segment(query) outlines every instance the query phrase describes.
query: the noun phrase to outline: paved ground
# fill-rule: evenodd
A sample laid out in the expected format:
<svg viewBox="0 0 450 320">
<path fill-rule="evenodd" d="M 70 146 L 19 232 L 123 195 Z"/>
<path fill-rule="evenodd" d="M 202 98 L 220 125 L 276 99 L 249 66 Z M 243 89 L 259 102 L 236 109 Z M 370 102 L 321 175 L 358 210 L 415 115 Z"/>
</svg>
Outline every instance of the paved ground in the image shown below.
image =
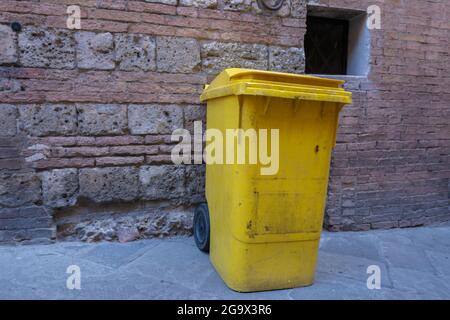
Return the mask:
<svg viewBox="0 0 450 320">
<path fill-rule="evenodd" d="M 39 245 L 12 247 L 0 247 L 0 299 L 7 299 L 450 299 L 450 225 L 423 228 L 354 233 L 324 233 L 322 238 L 315 284 L 311 287 L 259 293 L 240 294 L 229 290 L 218 276 L 210 264 L 207 256 L 196 249 L 192 238 L 180 238 L 138 241 L 125 244 L 115 243 L 101 243 L 93 244 L 66 242 L 49 245 Z M 66 288 L 67 268 L 71 265 L 78 265 L 81 270 L 81 290 L 70 290 Z M 371 265 L 378 265 L 381 269 L 381 290 L 367 290 L 367 268 Z"/>
</svg>

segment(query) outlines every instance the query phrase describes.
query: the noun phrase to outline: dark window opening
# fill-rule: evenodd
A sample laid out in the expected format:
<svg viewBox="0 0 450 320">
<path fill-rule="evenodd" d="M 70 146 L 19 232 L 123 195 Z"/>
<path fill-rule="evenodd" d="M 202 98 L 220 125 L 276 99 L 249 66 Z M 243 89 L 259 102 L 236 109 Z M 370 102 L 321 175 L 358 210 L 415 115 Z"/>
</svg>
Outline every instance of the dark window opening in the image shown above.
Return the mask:
<svg viewBox="0 0 450 320">
<path fill-rule="evenodd" d="M 325 18 L 323 17 L 307 16 L 307 31 L 305 37 L 305 57 L 306 59 L 305 72 L 309 74 L 319 74 L 342 75 L 347 74 L 348 41 L 349 27 L 349 20 Z"/>
</svg>

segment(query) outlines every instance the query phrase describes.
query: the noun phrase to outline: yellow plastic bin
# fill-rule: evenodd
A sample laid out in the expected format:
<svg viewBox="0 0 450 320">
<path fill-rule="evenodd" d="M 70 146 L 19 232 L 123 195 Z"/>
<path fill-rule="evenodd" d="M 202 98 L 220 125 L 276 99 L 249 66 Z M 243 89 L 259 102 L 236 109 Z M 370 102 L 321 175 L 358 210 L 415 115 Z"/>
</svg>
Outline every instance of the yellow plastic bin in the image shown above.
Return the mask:
<svg viewBox="0 0 450 320">
<path fill-rule="evenodd" d="M 267 129 L 269 155 L 272 141 L 271 130 L 278 129 L 278 171 L 262 175 L 262 169 L 269 166 L 260 163 L 254 164 L 248 159 L 243 163 L 213 163 L 206 161 L 206 191 L 207 207 L 203 205 L 203 211 L 209 211 L 209 221 L 204 222 L 193 232 L 202 233 L 206 227 L 210 230 L 209 248 L 211 261 L 219 274 L 230 288 L 242 292 L 259 291 L 307 286 L 313 284 L 325 205 L 331 153 L 334 146 L 339 113 L 342 107 L 352 101 L 350 93 L 341 88 L 343 81 L 300 75 L 234 68 L 224 70 L 205 89 L 200 99 L 207 102 L 207 128 L 221 132 L 225 138 L 227 129 L 256 129 L 258 138 L 262 138 L 259 129 Z M 237 159 L 238 148 L 244 144 L 245 152 L 249 152 L 251 146 L 260 146 L 243 132 L 236 133 L 234 153 Z M 224 158 L 227 151 L 223 142 Z"/>
</svg>

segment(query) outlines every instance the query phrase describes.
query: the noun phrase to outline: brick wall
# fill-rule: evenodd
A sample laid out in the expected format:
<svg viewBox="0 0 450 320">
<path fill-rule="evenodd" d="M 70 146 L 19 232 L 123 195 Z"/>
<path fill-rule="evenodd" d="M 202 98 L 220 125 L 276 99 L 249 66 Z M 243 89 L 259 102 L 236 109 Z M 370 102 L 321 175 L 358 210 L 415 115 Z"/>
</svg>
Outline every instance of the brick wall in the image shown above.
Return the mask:
<svg viewBox="0 0 450 320">
<path fill-rule="evenodd" d="M 302 73 L 304 69 L 303 37 L 305 32 L 306 0 L 287 0 L 282 9 L 274 13 L 261 11 L 252 0 L 155 0 L 149 1 L 75 0 L 7 1 L 1 0 L 0 6 L 0 242 L 52 240 L 57 236 L 78 238 L 83 240 L 120 239 L 190 233 L 191 207 L 203 199 L 204 168 L 200 166 L 175 166 L 170 163 L 170 134 L 177 126 L 192 129 L 193 120 L 204 120 L 204 109 L 198 98 L 204 84 L 225 67 L 242 67 Z M 364 230 L 372 228 L 406 227 L 450 219 L 448 198 L 450 171 L 450 124 L 448 9 L 444 1 L 375 1 L 319 0 L 308 4 L 365 10 L 369 4 L 378 4 L 382 9 L 382 29 L 371 31 L 370 74 L 366 77 L 348 78 L 347 88 L 354 93 L 354 104 L 344 109 L 333 159 L 325 224 L 330 230 Z M 66 28 L 67 5 L 80 4 L 82 17 L 81 30 L 70 30 Z M 23 28 L 17 32 L 10 28 L 11 22 L 19 22 Z"/>
<path fill-rule="evenodd" d="M 329 6 L 365 10 L 370 4 L 380 5 L 382 16 L 381 30 L 371 30 L 371 40 L 370 72 L 368 77 L 349 79 L 346 87 L 354 93 L 354 104 L 344 109 L 337 138 L 338 142 L 333 158 L 329 189 L 325 226 L 331 230 L 362 230 L 398 227 L 410 227 L 450 220 L 449 202 L 450 154 L 450 55 L 449 20 L 450 8 L 447 1 L 416 0 L 392 1 L 321 0 L 313 2 Z"/>
</svg>

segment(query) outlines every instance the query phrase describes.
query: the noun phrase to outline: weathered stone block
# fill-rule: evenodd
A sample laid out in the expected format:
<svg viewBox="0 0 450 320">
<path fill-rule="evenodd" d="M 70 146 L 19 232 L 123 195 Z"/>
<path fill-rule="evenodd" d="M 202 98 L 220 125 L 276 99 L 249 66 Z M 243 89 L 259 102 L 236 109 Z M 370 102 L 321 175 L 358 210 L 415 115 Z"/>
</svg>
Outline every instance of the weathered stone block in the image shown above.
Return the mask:
<svg viewBox="0 0 450 320">
<path fill-rule="evenodd" d="M 180 5 L 183 6 L 190 6 L 204 8 L 216 8 L 217 6 L 218 1 L 216 0 L 180 0 Z"/>
<path fill-rule="evenodd" d="M 276 11 L 276 15 L 282 17 L 287 17 L 290 15 L 291 11 L 291 0 L 285 0 L 283 3 L 283 4 L 280 9 Z"/>
<path fill-rule="evenodd" d="M 78 173 L 77 169 L 55 169 L 55 170 L 44 172 L 42 175 L 42 188 L 44 204 L 51 207 L 60 208 L 74 205 L 77 201 L 78 193 Z"/>
<path fill-rule="evenodd" d="M 189 105 L 183 107 L 184 115 L 184 128 L 190 131 L 191 132 L 193 132 L 194 126 L 194 122 L 197 121 L 202 121 L 202 123 L 205 123 L 206 119 L 206 107 L 202 105 Z"/>
<path fill-rule="evenodd" d="M 281 8 L 275 11 L 270 10 L 264 7 L 260 7 L 257 2 L 256 0 L 251 0 L 247 1 L 243 0 L 232 0 L 228 2 L 230 2 L 231 8 L 227 10 L 233 10 L 233 5 L 232 7 L 233 2 L 235 2 L 237 6 L 238 9 L 241 1 L 244 5 L 246 2 L 250 2 L 253 10 L 252 11 L 259 14 L 264 13 L 281 17 L 287 17 L 290 15 L 291 9 L 291 0 L 284 0 L 282 5 Z M 238 11 L 248 11 L 248 5 L 246 5 L 240 10 Z"/>
<path fill-rule="evenodd" d="M 107 104 L 91 104 L 87 105 L 77 105 L 78 117 L 79 133 L 86 135 L 96 135 L 119 134 L 124 133 L 127 127 L 127 111 L 125 105 Z"/>
<path fill-rule="evenodd" d="M 4 78 L 0 79 L 0 92 L 7 93 L 7 92 L 14 93 L 18 92 L 22 90 L 22 86 L 21 82 L 16 79 L 13 79 Z"/>
<path fill-rule="evenodd" d="M 77 117 L 75 105 L 46 104 L 44 105 L 19 105 L 19 113 L 20 127 L 24 129 L 29 134 L 35 136 L 41 136 L 57 134 L 64 135 L 73 135 L 77 133 Z"/>
<path fill-rule="evenodd" d="M 115 34 L 115 60 L 119 65 L 119 70 L 133 71 L 137 70 L 150 71 L 156 70 L 156 42 L 153 37 L 133 34 Z"/>
<path fill-rule="evenodd" d="M 0 175 L 0 206 L 9 207 L 19 207 L 19 206 L 36 204 L 40 203 L 42 199 L 41 192 L 41 182 L 38 176 L 34 173 L 5 173 Z"/>
<path fill-rule="evenodd" d="M 79 68 L 86 69 L 96 69 L 107 70 L 114 69 L 115 65 L 114 60 L 114 44 L 113 37 L 111 33 L 78 32 L 74 35 L 77 43 L 77 63 Z"/>
<path fill-rule="evenodd" d="M 154 214 L 150 217 L 145 217 L 137 220 L 138 229 L 142 230 L 142 234 L 144 238 L 153 237 L 158 237 L 176 235 L 192 235 L 192 229 L 193 217 L 192 210 L 184 211 L 178 211 L 173 210 L 166 212 L 162 212 Z"/>
<path fill-rule="evenodd" d="M 12 105 L 2 104 L 0 104 L 0 136 L 12 136 L 16 134 L 17 128 L 17 116 L 18 114 L 16 106 Z"/>
<path fill-rule="evenodd" d="M 105 240 L 109 241 L 114 240 L 129 240 L 167 236 L 180 235 L 192 235 L 193 210 L 183 210 L 142 205 L 137 209 L 134 207 L 127 208 L 126 206 L 114 211 L 114 217 L 101 217 L 87 220 L 82 222 L 76 221 L 66 224 L 63 232 L 65 236 L 74 236 L 82 241 L 91 242 Z"/>
<path fill-rule="evenodd" d="M 79 174 L 80 196 L 84 197 L 98 203 L 116 201 L 130 201 L 138 198 L 139 186 L 138 170 L 131 167 L 107 167 L 105 168 L 94 168 L 80 169 Z"/>
<path fill-rule="evenodd" d="M 75 67 L 75 43 L 72 33 L 67 30 L 48 29 L 39 27 L 33 27 L 25 27 L 19 35 L 20 62 L 23 66 L 30 67 L 43 67 L 54 68 L 71 69 Z"/>
<path fill-rule="evenodd" d="M 244 12 L 252 10 L 252 5 L 254 1 L 255 0 L 224 0 L 223 2 L 224 10 L 233 11 L 239 11 Z"/>
<path fill-rule="evenodd" d="M 197 40 L 189 38 L 175 37 L 157 37 L 157 67 L 158 71 L 166 72 L 187 73 L 195 72 L 200 70 L 201 63 L 200 54 L 200 49 Z"/>
<path fill-rule="evenodd" d="M 17 46 L 16 42 L 17 38 L 16 33 L 8 26 L 4 25 L 0 25 L 0 64 L 4 64 L 13 63 L 17 62 L 18 57 L 17 50 Z"/>
<path fill-rule="evenodd" d="M 141 197 L 146 200 L 171 199 L 179 197 L 184 193 L 184 166 L 168 165 L 162 165 L 160 166 L 142 166 L 139 172 L 139 176 L 141 192 Z"/>
<path fill-rule="evenodd" d="M 93 242 L 105 240 L 108 241 L 117 240 L 117 235 L 116 226 L 117 224 L 116 219 L 103 219 L 99 221 L 95 220 L 94 221 L 90 220 L 75 224 L 65 225 L 63 232 L 64 236 L 72 235 L 74 234 L 82 241 L 89 242 Z"/>
<path fill-rule="evenodd" d="M 205 195 L 205 174 L 206 170 L 204 165 L 187 165 L 186 168 L 186 196 L 189 198 L 187 199 L 191 204 L 195 203 L 206 202 Z"/>
<path fill-rule="evenodd" d="M 183 115 L 181 107 L 176 105 L 130 105 L 128 108 L 128 125 L 132 134 L 171 134 L 173 130 L 183 127 Z"/>
<path fill-rule="evenodd" d="M 306 8 L 307 2 L 309 0 L 290 0 L 291 6 L 290 14 L 292 17 L 299 18 L 306 18 L 307 10 L 307 6 Z"/>
<path fill-rule="evenodd" d="M 124 228 L 119 228 L 117 231 L 117 237 L 119 241 L 119 242 L 124 243 L 128 242 L 133 241 L 139 238 L 139 232 L 137 228 L 135 227 L 126 227 Z"/>
<path fill-rule="evenodd" d="M 287 72 L 292 73 L 303 73 L 305 64 L 305 57 L 303 48 L 293 48 L 295 47 L 288 48 L 273 46 L 269 47 L 269 69 L 273 71 Z"/>
<path fill-rule="evenodd" d="M 217 73 L 226 68 L 249 68 L 266 70 L 268 66 L 268 60 L 267 62 L 268 52 L 267 46 L 263 45 L 255 44 L 227 43 L 212 41 L 205 41 L 201 43 L 201 53 L 203 70 L 209 73 Z"/>
</svg>

